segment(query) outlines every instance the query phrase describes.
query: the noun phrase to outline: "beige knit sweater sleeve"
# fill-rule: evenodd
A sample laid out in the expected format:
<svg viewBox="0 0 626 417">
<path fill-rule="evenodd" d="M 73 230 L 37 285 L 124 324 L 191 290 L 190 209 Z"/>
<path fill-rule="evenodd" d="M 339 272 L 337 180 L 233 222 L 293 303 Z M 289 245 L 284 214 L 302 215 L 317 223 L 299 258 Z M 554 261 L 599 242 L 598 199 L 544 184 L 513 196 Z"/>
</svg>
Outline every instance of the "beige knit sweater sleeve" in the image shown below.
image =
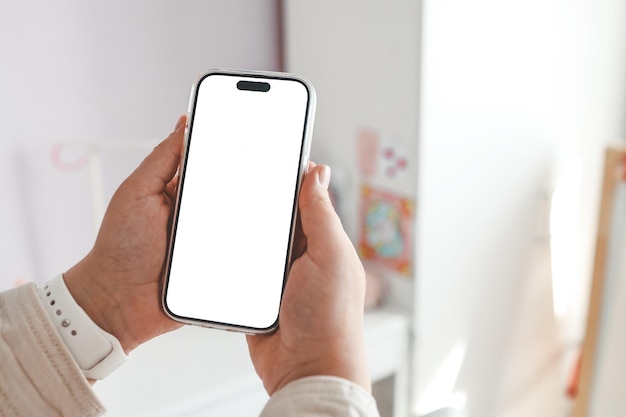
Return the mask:
<svg viewBox="0 0 626 417">
<path fill-rule="evenodd" d="M 34 284 L 28 284 L 11 290 L 0 293 L 0 416 L 23 417 L 42 416 L 87 417 L 104 415 L 105 410 L 64 344 L 39 301 Z"/>
</svg>

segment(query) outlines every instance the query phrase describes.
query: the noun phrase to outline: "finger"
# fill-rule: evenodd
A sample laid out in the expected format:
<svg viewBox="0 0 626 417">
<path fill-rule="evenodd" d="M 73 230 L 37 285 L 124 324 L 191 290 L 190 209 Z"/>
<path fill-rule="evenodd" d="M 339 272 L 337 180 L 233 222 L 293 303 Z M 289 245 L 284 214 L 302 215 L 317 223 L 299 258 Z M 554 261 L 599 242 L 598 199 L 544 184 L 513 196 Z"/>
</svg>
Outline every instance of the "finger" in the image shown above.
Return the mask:
<svg viewBox="0 0 626 417">
<path fill-rule="evenodd" d="M 176 125 L 175 126 L 174 131 L 178 130 L 181 127 L 185 124 L 187 119 L 186 115 L 181 115 L 178 120 Z"/>
<path fill-rule="evenodd" d="M 292 261 L 298 258 L 306 251 L 306 238 L 303 232 L 302 227 L 300 213 L 298 209 L 298 211 L 294 235 L 294 240 L 292 252 Z M 316 165 L 313 161 L 309 161 L 305 175 L 306 176 Z"/>
<path fill-rule="evenodd" d="M 139 181 L 144 189 L 150 193 L 163 192 L 174 177 L 179 166 L 183 147 L 186 116 L 182 115 L 178 120 L 174 131 L 151 152 L 132 175 L 133 179 Z"/>
<path fill-rule="evenodd" d="M 294 260 L 300 257 L 305 252 L 306 248 L 306 237 L 302 230 L 301 218 L 299 212 L 296 221 L 294 236 L 294 240 L 291 257 L 293 261 Z"/>
<path fill-rule="evenodd" d="M 171 200 L 175 201 L 180 177 L 176 174 L 173 179 L 167 184 L 166 189 L 166 193 Z"/>
<path fill-rule="evenodd" d="M 331 202 L 328 189 L 331 173 L 329 166 L 321 165 L 313 167 L 305 177 L 302 185 L 299 202 L 302 230 L 307 242 L 307 251 L 321 251 L 321 253 L 325 253 L 329 250 L 328 246 L 339 242 L 345 240 L 345 233 Z"/>
</svg>

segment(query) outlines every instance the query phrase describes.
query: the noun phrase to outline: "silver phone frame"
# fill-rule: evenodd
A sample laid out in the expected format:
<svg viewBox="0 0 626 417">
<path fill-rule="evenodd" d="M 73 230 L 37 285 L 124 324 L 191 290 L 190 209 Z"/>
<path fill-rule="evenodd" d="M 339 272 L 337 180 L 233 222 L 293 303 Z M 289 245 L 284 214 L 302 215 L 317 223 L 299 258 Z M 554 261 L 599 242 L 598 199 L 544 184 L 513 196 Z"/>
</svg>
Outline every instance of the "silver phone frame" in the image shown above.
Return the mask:
<svg viewBox="0 0 626 417">
<path fill-rule="evenodd" d="M 163 271 L 161 298 L 162 309 L 169 318 L 178 322 L 210 328 L 244 333 L 253 335 L 271 333 L 278 328 L 280 316 L 280 305 L 279 312 L 273 325 L 265 329 L 252 328 L 246 326 L 178 316 L 170 310 L 167 304 L 167 293 L 179 211 L 186 170 L 188 145 L 190 140 L 191 132 L 190 126 L 193 121 L 199 87 L 202 81 L 210 75 L 224 75 L 250 78 L 291 80 L 303 84 L 308 94 L 308 99 L 303 130 L 303 142 L 301 146 L 298 177 L 296 185 L 295 198 L 287 254 L 287 263 L 281 291 L 280 303 L 284 294 L 284 290 L 291 267 L 292 252 L 297 221 L 299 214 L 298 203 L 302 182 L 308 167 L 317 99 L 314 87 L 307 79 L 295 74 L 283 72 L 228 69 L 210 69 L 198 75 L 193 81 L 188 108 L 184 136 L 184 144 L 179 167 L 179 185 L 170 224 L 170 232 L 167 247 L 166 260 Z"/>
</svg>

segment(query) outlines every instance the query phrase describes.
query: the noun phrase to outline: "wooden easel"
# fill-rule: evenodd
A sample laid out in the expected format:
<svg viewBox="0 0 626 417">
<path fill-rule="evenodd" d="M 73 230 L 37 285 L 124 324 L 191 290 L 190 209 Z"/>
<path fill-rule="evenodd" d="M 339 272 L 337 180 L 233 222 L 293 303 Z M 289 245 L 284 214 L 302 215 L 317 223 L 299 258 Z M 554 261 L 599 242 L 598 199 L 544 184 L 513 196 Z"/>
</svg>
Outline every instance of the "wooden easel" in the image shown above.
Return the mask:
<svg viewBox="0 0 626 417">
<path fill-rule="evenodd" d="M 594 372 L 598 350 L 598 341 L 603 299 L 607 296 L 605 292 L 605 276 L 607 272 L 608 255 L 612 232 L 611 227 L 614 215 L 615 194 L 618 184 L 626 181 L 625 173 L 626 153 L 626 148 L 610 148 L 606 151 L 604 176 L 601 199 L 592 283 L 586 329 L 586 334 L 583 346 L 579 381 L 574 408 L 573 417 L 597 417 L 589 415 Z"/>
</svg>

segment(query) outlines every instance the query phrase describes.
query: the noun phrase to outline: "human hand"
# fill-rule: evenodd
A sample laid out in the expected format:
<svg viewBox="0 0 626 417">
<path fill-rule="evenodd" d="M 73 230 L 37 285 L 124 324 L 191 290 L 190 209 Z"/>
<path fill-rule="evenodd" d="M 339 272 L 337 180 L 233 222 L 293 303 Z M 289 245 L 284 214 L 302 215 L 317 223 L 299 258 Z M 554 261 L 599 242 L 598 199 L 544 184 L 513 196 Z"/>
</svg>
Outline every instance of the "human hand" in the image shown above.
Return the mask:
<svg viewBox="0 0 626 417">
<path fill-rule="evenodd" d="M 126 353 L 149 339 L 182 326 L 168 318 L 162 311 L 160 300 L 160 287 L 169 233 L 169 226 L 175 199 L 175 191 L 178 179 L 176 174 L 181 157 L 186 117 L 181 115 L 173 132 L 152 151 L 139 166 L 120 186 L 111 199 L 94 245 L 89 254 L 64 274 L 65 283 L 76 301 L 99 327 L 117 337 Z"/>
<path fill-rule="evenodd" d="M 305 248 L 303 253 L 292 265 L 285 288 L 280 313 L 278 330 L 270 335 L 247 336 L 250 354 L 256 370 L 270 395 L 291 382 L 304 377 L 318 375 L 337 376 L 353 381 L 370 392 L 371 384 L 366 363 L 363 336 L 363 317 L 365 286 L 365 276 L 363 267 L 331 203 L 327 189 L 330 179 L 330 167 L 311 164 L 309 171 L 303 181 L 299 201 L 300 215 Z"/>
</svg>

